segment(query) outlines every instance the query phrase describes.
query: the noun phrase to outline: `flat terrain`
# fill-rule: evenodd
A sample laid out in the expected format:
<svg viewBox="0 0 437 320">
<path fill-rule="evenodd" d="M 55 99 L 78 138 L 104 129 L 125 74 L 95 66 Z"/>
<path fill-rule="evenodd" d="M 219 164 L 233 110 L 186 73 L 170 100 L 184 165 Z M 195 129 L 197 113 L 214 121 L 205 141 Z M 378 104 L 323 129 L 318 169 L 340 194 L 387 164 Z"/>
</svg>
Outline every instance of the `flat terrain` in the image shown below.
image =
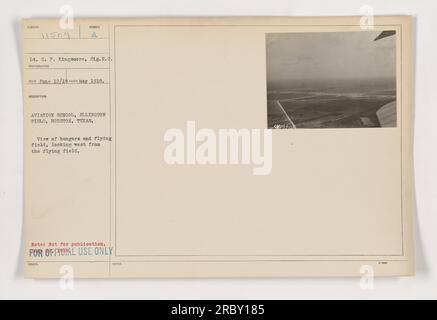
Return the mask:
<svg viewBox="0 0 437 320">
<path fill-rule="evenodd" d="M 369 95 L 363 94 L 354 94 L 350 93 L 340 94 L 317 92 L 300 92 L 285 91 L 281 92 L 269 93 L 268 98 L 268 128 L 291 128 L 292 126 L 288 118 L 291 118 L 296 128 L 346 128 L 369 127 L 381 127 L 376 115 L 376 111 L 385 104 L 395 100 L 394 94 L 387 94 L 387 92 Z M 280 102 L 284 110 L 277 106 L 276 100 Z M 287 113 L 288 117 L 283 112 Z"/>
</svg>

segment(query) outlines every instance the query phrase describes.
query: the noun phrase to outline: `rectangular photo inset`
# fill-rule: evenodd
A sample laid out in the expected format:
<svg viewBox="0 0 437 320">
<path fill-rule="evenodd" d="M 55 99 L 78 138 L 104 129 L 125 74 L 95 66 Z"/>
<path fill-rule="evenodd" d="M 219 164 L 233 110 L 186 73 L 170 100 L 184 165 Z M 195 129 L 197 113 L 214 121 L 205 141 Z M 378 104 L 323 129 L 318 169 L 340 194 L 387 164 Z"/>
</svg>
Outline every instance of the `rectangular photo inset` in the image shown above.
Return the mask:
<svg viewBox="0 0 437 320">
<path fill-rule="evenodd" d="M 266 33 L 266 48 L 268 129 L 324 128 L 357 128 L 380 127 L 396 127 L 396 32 L 392 30 L 384 31 L 324 32 L 302 33 Z"/>
</svg>

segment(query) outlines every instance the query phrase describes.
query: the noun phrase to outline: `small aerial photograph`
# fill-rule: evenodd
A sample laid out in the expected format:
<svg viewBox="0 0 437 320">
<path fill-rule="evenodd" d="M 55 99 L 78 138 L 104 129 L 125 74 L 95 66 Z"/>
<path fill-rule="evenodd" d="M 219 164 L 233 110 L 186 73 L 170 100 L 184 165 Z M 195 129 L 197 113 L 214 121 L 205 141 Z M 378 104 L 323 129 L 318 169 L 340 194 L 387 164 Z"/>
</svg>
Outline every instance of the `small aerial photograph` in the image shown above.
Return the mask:
<svg viewBox="0 0 437 320">
<path fill-rule="evenodd" d="M 381 31 L 274 33 L 266 33 L 267 99 L 268 129 L 329 128 L 361 128 L 396 127 L 397 110 L 396 97 L 396 32 L 391 30 Z"/>
</svg>

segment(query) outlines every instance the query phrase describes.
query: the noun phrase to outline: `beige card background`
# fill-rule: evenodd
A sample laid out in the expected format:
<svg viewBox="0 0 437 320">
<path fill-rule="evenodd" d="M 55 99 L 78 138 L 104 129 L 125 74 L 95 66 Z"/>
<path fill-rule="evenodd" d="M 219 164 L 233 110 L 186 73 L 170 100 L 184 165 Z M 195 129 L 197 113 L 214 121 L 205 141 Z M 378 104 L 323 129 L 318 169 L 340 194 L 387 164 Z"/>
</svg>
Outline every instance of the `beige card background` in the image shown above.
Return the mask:
<svg viewBox="0 0 437 320">
<path fill-rule="evenodd" d="M 267 128 L 265 34 L 284 32 L 333 32 L 360 31 L 360 17 L 339 18 L 236 18 L 75 20 L 75 29 L 65 37 L 40 36 L 46 32 L 62 33 L 56 20 L 23 20 L 25 127 L 25 247 L 26 274 L 30 277 L 57 277 L 61 266 L 71 265 L 79 277 L 200 276 L 342 276 L 359 275 L 362 265 L 372 265 L 377 275 L 410 275 L 414 273 L 411 212 L 411 23 L 409 17 L 376 17 L 375 30 L 397 30 L 397 128 L 273 130 L 273 170 L 269 176 L 253 176 L 251 166 L 169 166 L 163 161 L 164 133 L 169 128 L 185 129 L 186 121 L 195 120 L 198 128 Z M 111 136 L 113 141 L 93 149 L 86 149 L 77 154 L 50 156 L 31 153 L 31 143 L 39 136 Z M 87 242 L 103 242 L 106 248 L 114 248 L 110 255 L 28 256 L 33 243 L 48 244 Z M 32 112 L 104 112 L 107 116 L 91 124 L 57 125 L 36 125 L 30 123 Z M 36 67 L 31 57 L 48 53 L 87 56 L 105 53 L 111 61 L 84 62 Z M 68 77 L 102 77 L 106 82 L 102 85 L 30 85 L 29 80 L 66 72 Z M 30 98 L 36 95 L 47 95 L 44 99 Z"/>
</svg>

